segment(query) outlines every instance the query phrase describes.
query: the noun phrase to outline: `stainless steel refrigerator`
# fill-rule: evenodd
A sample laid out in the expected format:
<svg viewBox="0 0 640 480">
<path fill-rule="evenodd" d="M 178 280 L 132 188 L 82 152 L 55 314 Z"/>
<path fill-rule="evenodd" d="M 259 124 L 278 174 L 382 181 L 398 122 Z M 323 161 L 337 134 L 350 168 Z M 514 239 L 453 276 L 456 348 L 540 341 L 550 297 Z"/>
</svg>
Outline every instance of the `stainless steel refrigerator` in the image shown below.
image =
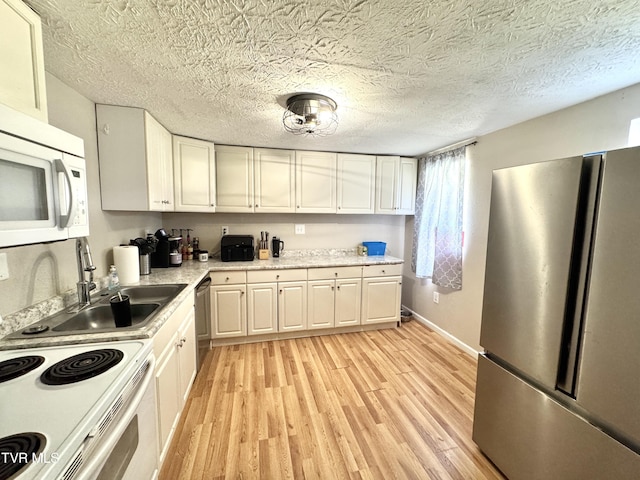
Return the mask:
<svg viewBox="0 0 640 480">
<path fill-rule="evenodd" d="M 640 149 L 633 148 L 496 170 L 493 174 L 481 334 L 480 342 L 485 352 L 479 358 L 473 436 L 480 448 L 509 479 L 640 479 Z"/>
</svg>

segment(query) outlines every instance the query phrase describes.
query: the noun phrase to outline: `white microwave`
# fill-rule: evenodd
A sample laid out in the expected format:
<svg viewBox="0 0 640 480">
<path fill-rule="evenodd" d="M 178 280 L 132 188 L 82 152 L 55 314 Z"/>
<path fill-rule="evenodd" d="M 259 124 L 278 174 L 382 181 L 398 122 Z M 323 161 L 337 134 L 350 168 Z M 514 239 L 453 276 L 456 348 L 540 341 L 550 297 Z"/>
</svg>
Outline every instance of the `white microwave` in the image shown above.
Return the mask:
<svg viewBox="0 0 640 480">
<path fill-rule="evenodd" d="M 84 145 L 81 139 L 47 124 L 0 105 L 0 247 L 5 247 L 62 240 L 89 235 L 86 170 L 84 156 Z"/>
</svg>

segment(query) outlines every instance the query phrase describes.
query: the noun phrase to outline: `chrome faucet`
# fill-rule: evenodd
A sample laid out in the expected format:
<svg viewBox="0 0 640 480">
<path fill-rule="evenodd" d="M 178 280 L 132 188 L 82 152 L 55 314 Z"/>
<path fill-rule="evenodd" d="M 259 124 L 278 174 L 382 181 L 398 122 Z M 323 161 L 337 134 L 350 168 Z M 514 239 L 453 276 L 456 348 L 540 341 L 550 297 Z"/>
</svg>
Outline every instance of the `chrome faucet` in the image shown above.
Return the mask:
<svg viewBox="0 0 640 480">
<path fill-rule="evenodd" d="M 89 293 L 97 287 L 93 280 L 93 273 L 96 268 L 93 263 L 89 244 L 86 237 L 81 237 L 76 240 L 76 249 L 77 261 L 79 280 L 77 284 L 78 298 L 78 310 L 90 305 L 91 300 Z M 85 272 L 89 272 L 89 280 L 85 280 Z"/>
</svg>

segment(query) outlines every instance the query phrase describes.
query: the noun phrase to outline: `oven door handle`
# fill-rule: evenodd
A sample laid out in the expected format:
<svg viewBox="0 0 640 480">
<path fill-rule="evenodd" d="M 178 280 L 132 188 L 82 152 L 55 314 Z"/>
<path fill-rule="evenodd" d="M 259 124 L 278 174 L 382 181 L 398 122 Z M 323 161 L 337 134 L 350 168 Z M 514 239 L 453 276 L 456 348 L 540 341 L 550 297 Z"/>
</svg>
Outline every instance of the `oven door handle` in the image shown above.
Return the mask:
<svg viewBox="0 0 640 480">
<path fill-rule="evenodd" d="M 143 397 L 150 383 L 154 378 L 155 358 L 152 354 L 149 358 L 149 366 L 145 374 L 145 378 L 142 382 L 135 395 L 131 400 L 125 411 L 120 415 L 117 423 L 109 434 L 99 442 L 97 449 L 90 454 L 89 461 L 82 466 L 82 470 L 77 479 L 94 478 L 98 472 L 96 470 L 101 467 L 106 460 L 128 426 L 130 421 L 134 416 Z"/>
</svg>

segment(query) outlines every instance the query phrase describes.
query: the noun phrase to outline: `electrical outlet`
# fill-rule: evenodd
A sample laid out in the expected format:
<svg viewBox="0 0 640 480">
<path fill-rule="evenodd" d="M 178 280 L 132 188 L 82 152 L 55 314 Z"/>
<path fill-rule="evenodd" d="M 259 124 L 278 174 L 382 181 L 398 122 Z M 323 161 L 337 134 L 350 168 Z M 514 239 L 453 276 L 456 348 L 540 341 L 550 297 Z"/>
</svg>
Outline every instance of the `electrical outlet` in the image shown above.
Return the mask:
<svg viewBox="0 0 640 480">
<path fill-rule="evenodd" d="M 439 303 L 439 292 L 433 292 L 433 302 L 437 304 Z"/>
<path fill-rule="evenodd" d="M 295 233 L 296 235 L 301 234 L 305 234 L 305 225 L 303 224 L 295 224 Z"/>
<path fill-rule="evenodd" d="M 228 235 L 229 233 L 229 227 L 227 226 L 222 226 L 221 229 L 222 235 Z"/>
</svg>

